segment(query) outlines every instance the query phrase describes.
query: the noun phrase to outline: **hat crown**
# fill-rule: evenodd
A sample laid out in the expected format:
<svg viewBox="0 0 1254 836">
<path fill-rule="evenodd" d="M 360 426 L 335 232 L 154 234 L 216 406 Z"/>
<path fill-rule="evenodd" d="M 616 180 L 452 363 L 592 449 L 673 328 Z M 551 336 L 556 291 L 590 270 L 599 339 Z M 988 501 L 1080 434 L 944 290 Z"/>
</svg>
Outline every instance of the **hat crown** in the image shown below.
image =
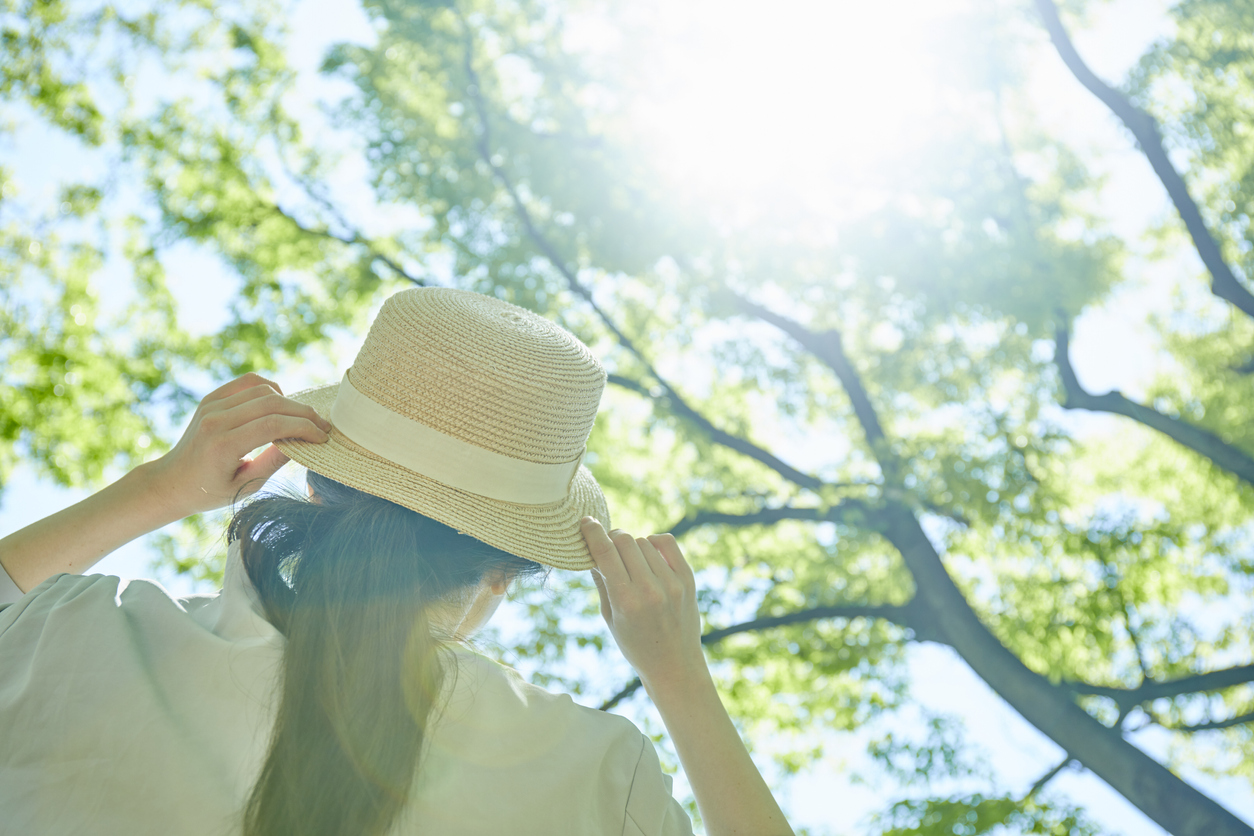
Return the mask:
<svg viewBox="0 0 1254 836">
<path fill-rule="evenodd" d="M 348 375 L 353 387 L 388 410 L 467 443 L 520 460 L 544 464 L 566 463 L 580 457 L 590 433 L 605 383 L 605 371 L 586 346 L 554 323 L 525 309 L 481 294 L 446 288 L 415 288 L 392 295 L 381 308 Z"/>
</svg>

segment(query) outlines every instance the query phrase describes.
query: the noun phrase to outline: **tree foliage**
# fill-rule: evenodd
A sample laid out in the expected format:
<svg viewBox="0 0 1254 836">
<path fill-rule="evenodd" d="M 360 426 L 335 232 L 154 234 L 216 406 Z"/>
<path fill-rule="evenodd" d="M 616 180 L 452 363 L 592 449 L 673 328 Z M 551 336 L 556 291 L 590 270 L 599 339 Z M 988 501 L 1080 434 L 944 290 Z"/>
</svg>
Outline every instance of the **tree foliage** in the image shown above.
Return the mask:
<svg viewBox="0 0 1254 836">
<path fill-rule="evenodd" d="M 1084 391 L 1071 365 L 1069 337 L 1076 316 L 1130 288 L 1129 247 L 1092 208 L 1100 185 L 1023 92 L 1023 56 L 1052 42 L 1079 80 L 1087 72 L 1051 2 L 998 3 L 942 16 L 934 43 L 936 100 L 917 116 L 918 139 L 869 170 L 838 156 L 812 162 L 839 200 L 816 202 L 794 186 L 725 196 L 677 186 L 658 170 L 645 130 L 628 105 L 657 91 L 643 44 L 656 35 L 640 4 L 541 0 L 367 1 L 376 38 L 331 49 L 322 72 L 352 87 L 321 134 L 290 108 L 296 81 L 282 6 L 190 2 L 138 14 L 109 5 L 7 2 L 2 16 L 4 115 L 97 161 L 94 177 L 60 183 L 54 201 L 22 194 L 11 160 L 0 176 L 4 388 L 0 388 L 0 480 L 22 459 L 63 484 L 88 484 L 163 447 L 199 381 L 294 365 L 333 336 L 359 332 L 383 296 L 406 284 L 456 284 L 542 311 L 584 338 L 606 362 L 611 384 L 586 459 L 608 494 L 619 526 L 677 532 L 700 574 L 709 648 L 731 712 L 793 772 L 822 757 L 821 732 L 846 732 L 910 709 L 909 644 L 946 644 L 1043 733 L 1174 834 L 1250 832 L 1128 741 L 1148 724 L 1170 730 L 1177 753 L 1216 773 L 1254 779 L 1250 592 L 1253 432 L 1243 419 L 1254 370 L 1250 297 L 1254 150 L 1247 114 L 1254 91 L 1254 6 L 1244 0 L 1186 0 L 1172 10 L 1178 33 L 1150 49 L 1123 89 L 1086 81 L 1151 157 L 1178 210 L 1155 231 L 1161 258 L 1197 248 L 1205 267 L 1180 274 L 1174 310 L 1154 323 L 1170 362 L 1141 398 Z M 966 744 L 938 720 L 922 743 L 882 738 L 871 745 L 900 798 L 875 825 L 892 834 L 1089 833 L 1097 826 L 1043 783 L 1025 792 L 964 764 Z M 631 675 L 600 655 L 605 640 L 589 585 L 579 580 L 523 595 L 537 628 L 509 650 L 557 684 L 611 705 L 632 699 Z M 168 274 L 176 250 L 189 245 L 235 287 L 226 322 L 208 334 L 187 329 Z M 333 185 L 354 142 L 363 150 L 374 200 L 407 221 L 385 228 L 364 223 Z M 1113 413 L 1106 432 L 1077 434 L 1073 409 Z M 840 108 L 840 86 L 815 79 L 812 106 Z M 574 36 L 589 20 L 615 35 L 591 50 Z M 213 576 L 166 540 L 163 549 L 180 571 Z M 605 692 L 606 671 L 624 673 L 622 693 Z M 102 301 L 104 283 L 130 291 Z M 795 153 L 784 135 L 774 154 Z"/>
</svg>

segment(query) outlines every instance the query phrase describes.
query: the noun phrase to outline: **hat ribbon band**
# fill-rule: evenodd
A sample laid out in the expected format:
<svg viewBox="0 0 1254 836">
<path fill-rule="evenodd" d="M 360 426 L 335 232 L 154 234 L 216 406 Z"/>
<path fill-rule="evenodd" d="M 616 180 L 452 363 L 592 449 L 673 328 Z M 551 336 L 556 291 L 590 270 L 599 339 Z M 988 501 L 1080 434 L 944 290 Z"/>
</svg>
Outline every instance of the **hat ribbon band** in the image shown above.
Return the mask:
<svg viewBox="0 0 1254 836">
<path fill-rule="evenodd" d="M 558 464 L 533 463 L 497 453 L 453 437 L 392 411 L 363 394 L 352 385 L 346 371 L 329 416 L 335 428 L 355 444 L 398 465 L 451 487 L 486 498 L 524 505 L 551 504 L 565 499 L 582 459 Z"/>
</svg>

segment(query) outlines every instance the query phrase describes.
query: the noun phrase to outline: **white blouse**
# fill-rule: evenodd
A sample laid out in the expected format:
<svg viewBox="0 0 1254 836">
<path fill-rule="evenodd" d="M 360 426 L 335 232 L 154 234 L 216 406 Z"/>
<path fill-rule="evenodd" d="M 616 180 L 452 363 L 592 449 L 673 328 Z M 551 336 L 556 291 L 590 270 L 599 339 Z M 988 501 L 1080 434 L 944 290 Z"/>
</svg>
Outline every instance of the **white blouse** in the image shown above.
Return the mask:
<svg viewBox="0 0 1254 836">
<path fill-rule="evenodd" d="M 235 547 L 229 549 L 223 589 L 216 594 L 173 598 L 156 582 L 104 576 L 55 575 L 24 596 L 0 569 L 0 835 L 89 834 L 104 836 L 181 835 L 232 836 L 241 832 L 241 812 L 267 752 L 285 638 L 267 620 Z M 625 718 L 580 706 L 525 682 L 518 673 L 460 646 L 453 646 L 458 672 L 445 678 L 444 708 L 429 732 L 411 800 L 392 833 L 438 833 L 447 836 L 606 834 L 685 836 L 692 833 L 689 817 L 673 797 L 652 743 Z"/>
</svg>

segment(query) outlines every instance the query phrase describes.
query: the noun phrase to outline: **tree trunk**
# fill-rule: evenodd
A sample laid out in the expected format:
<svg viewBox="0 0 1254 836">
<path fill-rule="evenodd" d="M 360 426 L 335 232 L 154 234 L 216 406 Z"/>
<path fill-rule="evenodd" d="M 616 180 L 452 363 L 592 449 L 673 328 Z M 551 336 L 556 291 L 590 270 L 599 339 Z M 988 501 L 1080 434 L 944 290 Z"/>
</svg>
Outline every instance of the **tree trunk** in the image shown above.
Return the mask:
<svg viewBox="0 0 1254 836">
<path fill-rule="evenodd" d="M 964 660 L 986 683 L 1025 718 L 1162 827 L 1176 836 L 1251 836 L 1253 829 L 1080 708 L 1064 690 L 1029 669 L 982 624 L 946 571 L 939 556 L 910 509 L 895 502 L 878 514 L 884 534 L 901 553 L 918 586 L 917 595 L 929 604 L 940 629 Z"/>
</svg>

